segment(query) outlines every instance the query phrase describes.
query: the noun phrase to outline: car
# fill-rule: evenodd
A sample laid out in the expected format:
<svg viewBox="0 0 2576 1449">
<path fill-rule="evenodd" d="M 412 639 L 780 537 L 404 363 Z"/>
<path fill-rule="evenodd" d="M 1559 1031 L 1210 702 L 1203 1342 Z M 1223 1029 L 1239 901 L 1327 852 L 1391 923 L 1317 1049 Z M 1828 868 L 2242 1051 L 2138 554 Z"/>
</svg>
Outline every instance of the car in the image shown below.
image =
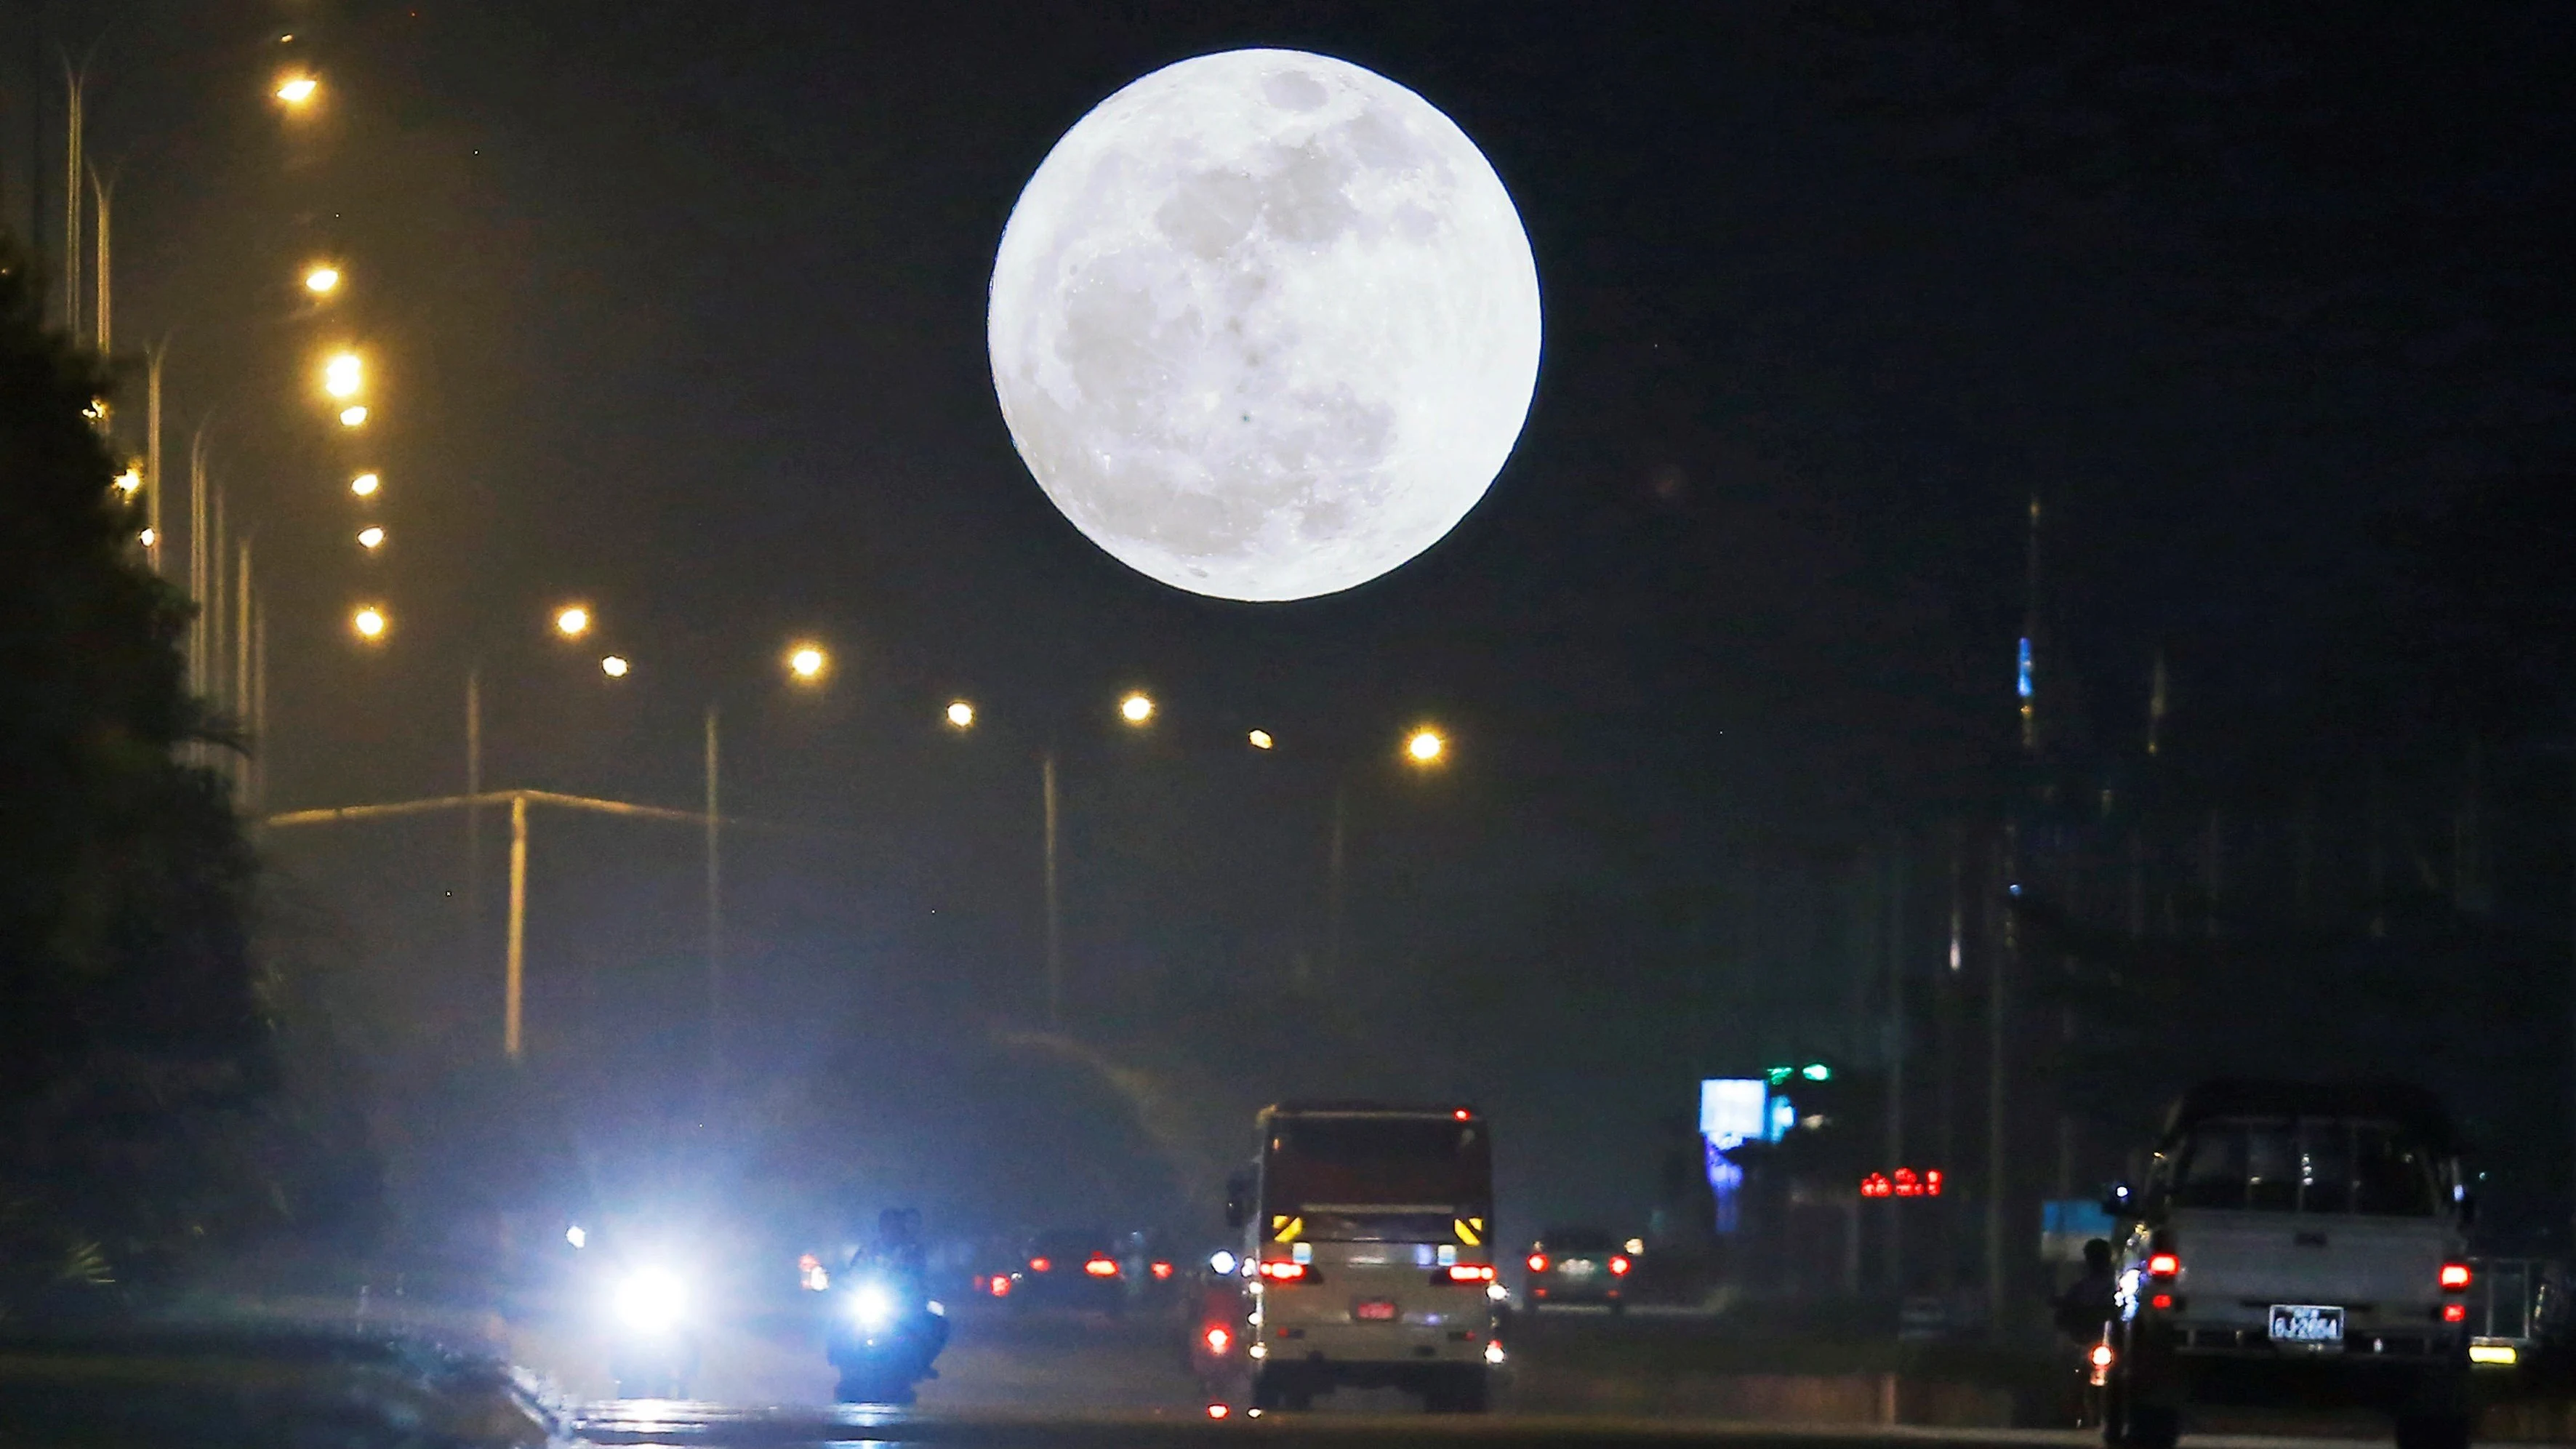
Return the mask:
<svg viewBox="0 0 2576 1449">
<path fill-rule="evenodd" d="M 1533 1314 L 1543 1306 L 1604 1305 L 1615 1314 L 1624 1311 L 1627 1280 L 1636 1262 L 1635 1252 L 1608 1231 L 1585 1227 L 1550 1228 L 1531 1246 L 1524 1260 L 1523 1305 Z"/>
<path fill-rule="evenodd" d="M 1105 1230 L 1081 1229 L 1043 1232 L 1030 1239 L 1005 1297 L 1015 1309 L 1067 1308 L 1119 1313 L 1127 1306 L 1128 1288 L 1116 1238 Z"/>
<path fill-rule="evenodd" d="M 2470 1436 L 2468 1291 L 2474 1276 L 2465 1241 L 2473 1206 L 2447 1114 L 2432 1095 L 2408 1085 L 2237 1080 L 2203 1084 L 2173 1105 L 2143 1187 L 2114 1186 L 2104 1206 L 2126 1229 L 2115 1309 L 2099 1349 L 2104 1437 L 2112 1449 L 2171 1449 L 2194 1403 L 2364 1402 L 2390 1412 L 2399 1449 L 2466 1449 Z"/>
</svg>

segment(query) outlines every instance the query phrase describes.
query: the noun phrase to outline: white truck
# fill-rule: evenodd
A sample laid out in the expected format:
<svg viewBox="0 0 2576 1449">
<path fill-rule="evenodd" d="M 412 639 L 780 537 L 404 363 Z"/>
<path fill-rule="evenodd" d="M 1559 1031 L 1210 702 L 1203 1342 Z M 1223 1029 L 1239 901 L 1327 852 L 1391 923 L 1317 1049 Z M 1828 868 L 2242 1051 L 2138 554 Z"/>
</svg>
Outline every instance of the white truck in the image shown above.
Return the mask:
<svg viewBox="0 0 2576 1449">
<path fill-rule="evenodd" d="M 2144 1185 L 2113 1187 L 2106 1207 L 2126 1226 L 2116 1310 L 2104 1339 L 2103 1427 L 2111 1449 L 2171 1449 L 2193 1403 L 2371 1404 L 2392 1414 L 2399 1449 L 2464 1449 L 2470 1437 L 2467 1295 L 2472 1275 L 2465 1236 L 2472 1208 L 2447 1114 L 2431 1094 L 2403 1085 L 2220 1081 L 2192 1089 L 2171 1111 Z"/>
<path fill-rule="evenodd" d="M 1363 1101 L 1272 1105 L 1259 1114 L 1260 1150 L 1256 1162 L 1229 1185 L 1228 1220 L 1242 1232 L 1240 1263 L 1247 1299 L 1243 1359 L 1251 1408 L 1300 1410 L 1339 1387 L 1395 1387 L 1419 1394 L 1433 1412 L 1483 1412 L 1503 1350 L 1495 1335 L 1497 1280 L 1489 1243 L 1493 1221 L 1491 1147 L 1487 1124 L 1472 1108 L 1396 1106 Z"/>
</svg>

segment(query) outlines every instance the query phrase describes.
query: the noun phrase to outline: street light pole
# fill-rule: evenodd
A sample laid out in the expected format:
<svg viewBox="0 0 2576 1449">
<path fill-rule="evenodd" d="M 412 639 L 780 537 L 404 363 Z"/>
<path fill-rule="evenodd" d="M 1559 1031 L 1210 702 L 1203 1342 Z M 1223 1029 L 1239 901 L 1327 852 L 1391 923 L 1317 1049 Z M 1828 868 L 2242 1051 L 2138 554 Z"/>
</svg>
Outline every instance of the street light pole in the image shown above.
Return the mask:
<svg viewBox="0 0 2576 1449">
<path fill-rule="evenodd" d="M 720 740 L 718 708 L 711 702 L 706 709 L 704 734 L 706 947 L 708 1010 L 708 1070 L 710 1090 L 721 1080 L 723 1069 L 724 979 L 723 975 L 719 793 Z"/>
<path fill-rule="evenodd" d="M 1051 749 L 1042 755 L 1042 788 L 1044 837 L 1043 874 L 1047 1019 L 1051 1029 L 1060 1028 L 1062 1016 L 1062 972 L 1059 873 L 1059 807 L 1056 758 Z"/>
<path fill-rule="evenodd" d="M 466 774 L 465 835 L 465 875 L 463 901 L 464 958 L 471 961 L 479 949 L 479 800 L 482 793 L 482 755 L 479 668 L 469 669 L 465 689 Z"/>
<path fill-rule="evenodd" d="M 1325 983 L 1328 988 L 1339 987 L 1342 971 L 1346 870 L 1347 784 L 1338 781 L 1334 789 L 1328 850 L 1327 913 L 1327 937 L 1325 963 Z"/>
<path fill-rule="evenodd" d="M 146 526 L 152 536 L 145 553 L 150 566 L 157 576 L 161 573 L 163 539 L 161 433 L 161 398 L 163 368 L 167 341 L 153 345 L 147 352 L 146 383 Z"/>
<path fill-rule="evenodd" d="M 83 210 L 84 128 L 84 74 L 65 57 L 63 63 L 66 84 L 65 185 L 64 202 L 63 265 L 65 330 L 76 347 L 81 340 L 81 266 L 80 249 Z"/>
</svg>

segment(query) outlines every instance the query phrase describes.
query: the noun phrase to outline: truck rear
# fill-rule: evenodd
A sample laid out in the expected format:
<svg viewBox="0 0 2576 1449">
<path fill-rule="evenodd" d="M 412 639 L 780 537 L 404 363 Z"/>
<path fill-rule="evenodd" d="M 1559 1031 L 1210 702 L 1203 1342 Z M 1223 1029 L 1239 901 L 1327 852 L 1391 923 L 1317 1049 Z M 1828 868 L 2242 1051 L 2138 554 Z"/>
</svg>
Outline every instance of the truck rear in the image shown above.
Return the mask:
<svg viewBox="0 0 2576 1449">
<path fill-rule="evenodd" d="M 2447 1117 L 2430 1095 L 2395 1085 L 2221 1082 L 2187 1093 L 2170 1116 L 2143 1190 L 2115 1189 L 2110 1207 L 2129 1222 L 2104 1405 L 2105 1440 L 2128 1449 L 2170 1449 L 2191 1403 L 2367 1402 L 2392 1413 L 2401 1449 L 2461 1449 L 2469 1439 L 2467 1198 Z"/>
</svg>

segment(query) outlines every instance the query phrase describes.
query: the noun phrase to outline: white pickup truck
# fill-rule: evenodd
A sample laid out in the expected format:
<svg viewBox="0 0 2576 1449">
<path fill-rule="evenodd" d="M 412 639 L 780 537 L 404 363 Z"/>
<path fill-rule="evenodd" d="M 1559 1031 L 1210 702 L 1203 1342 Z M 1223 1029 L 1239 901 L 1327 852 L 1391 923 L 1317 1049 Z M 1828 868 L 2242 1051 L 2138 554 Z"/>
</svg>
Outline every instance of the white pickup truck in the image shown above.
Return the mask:
<svg viewBox="0 0 2576 1449">
<path fill-rule="evenodd" d="M 2224 1081 L 2196 1087 L 2173 1108 L 2143 1187 L 2116 1186 L 2106 1206 L 2128 1226 L 2115 1319 L 2107 1327 L 2103 1414 L 2105 1440 L 2114 1449 L 2171 1449 L 2192 1403 L 2368 1403 L 2391 1412 L 2399 1449 L 2463 1449 L 2470 1439 L 2466 1303 L 2471 1274 L 2465 1237 L 2470 1205 L 2447 1115 L 2431 1095 L 2404 1085 Z"/>
</svg>

